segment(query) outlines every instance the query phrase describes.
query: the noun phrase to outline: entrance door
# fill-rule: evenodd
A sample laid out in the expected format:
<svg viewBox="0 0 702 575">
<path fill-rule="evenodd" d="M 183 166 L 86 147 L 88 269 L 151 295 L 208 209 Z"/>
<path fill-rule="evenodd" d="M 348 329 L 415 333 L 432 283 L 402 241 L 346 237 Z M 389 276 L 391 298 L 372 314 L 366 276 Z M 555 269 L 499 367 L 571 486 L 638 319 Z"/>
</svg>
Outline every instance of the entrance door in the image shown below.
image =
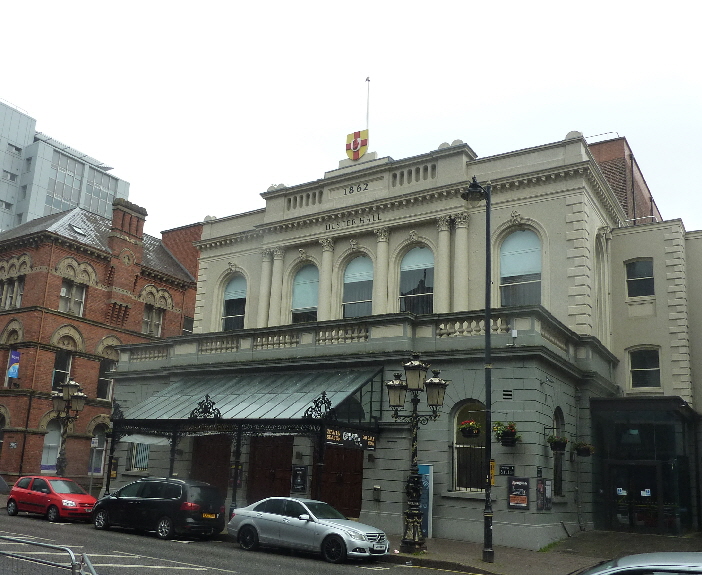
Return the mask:
<svg viewBox="0 0 702 575">
<path fill-rule="evenodd" d="M 335 507 L 342 513 L 348 517 L 359 517 L 361 508 L 362 495 L 363 463 L 364 450 L 327 445 L 324 451 L 324 466 L 315 466 L 315 470 L 322 468 L 321 477 L 313 476 L 313 493 L 319 493 L 319 498 Z M 317 486 L 317 481 L 322 482 Z"/>
<path fill-rule="evenodd" d="M 227 435 L 196 436 L 193 445 L 192 467 L 191 474 L 192 479 L 206 482 L 217 487 L 225 497 L 227 493 L 230 470 L 231 448 L 231 437 Z"/>
<path fill-rule="evenodd" d="M 249 464 L 247 496 L 248 505 L 264 498 L 274 496 L 289 496 L 291 491 L 293 446 L 294 436 L 259 437 L 255 436 L 251 438 Z"/>
<path fill-rule="evenodd" d="M 654 461 L 631 462 L 617 462 L 609 465 L 609 476 L 608 497 L 610 514 L 610 525 L 612 529 L 638 532 L 669 533 L 677 530 L 671 506 L 663 504 L 667 500 L 663 477 L 662 462 Z M 673 488 L 669 485 L 668 490 Z"/>
</svg>

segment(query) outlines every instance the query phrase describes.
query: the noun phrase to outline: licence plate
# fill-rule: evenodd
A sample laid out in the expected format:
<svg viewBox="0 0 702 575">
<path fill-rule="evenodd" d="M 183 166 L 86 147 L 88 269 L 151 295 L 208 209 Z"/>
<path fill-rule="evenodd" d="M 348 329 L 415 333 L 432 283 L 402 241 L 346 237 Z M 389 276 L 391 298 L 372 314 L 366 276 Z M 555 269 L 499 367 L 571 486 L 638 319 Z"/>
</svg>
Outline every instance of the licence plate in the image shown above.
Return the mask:
<svg viewBox="0 0 702 575">
<path fill-rule="evenodd" d="M 207 513 L 203 513 L 202 516 L 203 518 L 208 519 L 214 519 L 216 518 L 216 514 Z"/>
<path fill-rule="evenodd" d="M 377 543 L 373 545 L 374 550 L 384 550 L 385 548 L 385 544 L 379 544 Z"/>
</svg>

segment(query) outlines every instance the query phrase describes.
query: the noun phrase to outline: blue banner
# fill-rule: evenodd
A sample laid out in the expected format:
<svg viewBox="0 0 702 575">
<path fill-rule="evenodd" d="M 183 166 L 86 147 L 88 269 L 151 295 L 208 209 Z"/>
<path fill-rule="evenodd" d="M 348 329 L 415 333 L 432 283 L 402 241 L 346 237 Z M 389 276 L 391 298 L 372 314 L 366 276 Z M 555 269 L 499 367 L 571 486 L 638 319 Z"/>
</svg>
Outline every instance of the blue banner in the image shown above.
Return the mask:
<svg viewBox="0 0 702 575">
<path fill-rule="evenodd" d="M 10 359 L 8 373 L 8 378 L 18 378 L 19 366 L 20 356 L 20 352 L 16 350 L 10 350 Z"/>
</svg>

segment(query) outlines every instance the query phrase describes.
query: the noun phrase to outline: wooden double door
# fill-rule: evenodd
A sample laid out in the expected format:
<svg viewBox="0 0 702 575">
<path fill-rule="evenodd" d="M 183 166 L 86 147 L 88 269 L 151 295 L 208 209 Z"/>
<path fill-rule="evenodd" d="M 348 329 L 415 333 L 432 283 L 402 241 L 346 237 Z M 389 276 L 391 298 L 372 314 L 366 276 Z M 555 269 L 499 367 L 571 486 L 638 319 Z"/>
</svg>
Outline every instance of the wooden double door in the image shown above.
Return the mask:
<svg viewBox="0 0 702 575">
<path fill-rule="evenodd" d="M 364 451 L 333 446 L 325 446 L 323 465 L 319 465 L 319 459 L 315 457 L 312 473 L 311 493 L 313 498 L 328 502 L 348 517 L 359 517 L 361 507 Z M 294 436 L 251 437 L 248 477 L 247 500 L 249 504 L 264 498 L 274 496 L 289 496 L 291 492 Z"/>
</svg>

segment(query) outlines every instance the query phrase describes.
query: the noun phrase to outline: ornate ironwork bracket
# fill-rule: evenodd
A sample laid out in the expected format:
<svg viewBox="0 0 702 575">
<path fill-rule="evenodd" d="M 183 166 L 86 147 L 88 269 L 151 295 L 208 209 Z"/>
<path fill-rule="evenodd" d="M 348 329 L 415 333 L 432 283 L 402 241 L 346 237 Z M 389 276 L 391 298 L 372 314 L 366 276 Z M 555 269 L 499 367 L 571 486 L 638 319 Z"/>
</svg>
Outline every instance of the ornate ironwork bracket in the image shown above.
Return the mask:
<svg viewBox="0 0 702 575">
<path fill-rule="evenodd" d="M 330 420 L 336 421 L 337 417 L 336 410 L 332 406 L 331 400 L 326 396 L 326 392 L 322 392 L 320 396 L 313 401 L 311 406 L 305 411 L 303 417 L 306 418 Z"/>
<path fill-rule="evenodd" d="M 221 419 L 221 413 L 219 409 L 215 407 L 215 402 L 211 400 L 209 394 L 206 394 L 205 399 L 201 400 L 196 408 L 192 410 L 189 416 L 188 420 L 207 419 Z"/>
</svg>

